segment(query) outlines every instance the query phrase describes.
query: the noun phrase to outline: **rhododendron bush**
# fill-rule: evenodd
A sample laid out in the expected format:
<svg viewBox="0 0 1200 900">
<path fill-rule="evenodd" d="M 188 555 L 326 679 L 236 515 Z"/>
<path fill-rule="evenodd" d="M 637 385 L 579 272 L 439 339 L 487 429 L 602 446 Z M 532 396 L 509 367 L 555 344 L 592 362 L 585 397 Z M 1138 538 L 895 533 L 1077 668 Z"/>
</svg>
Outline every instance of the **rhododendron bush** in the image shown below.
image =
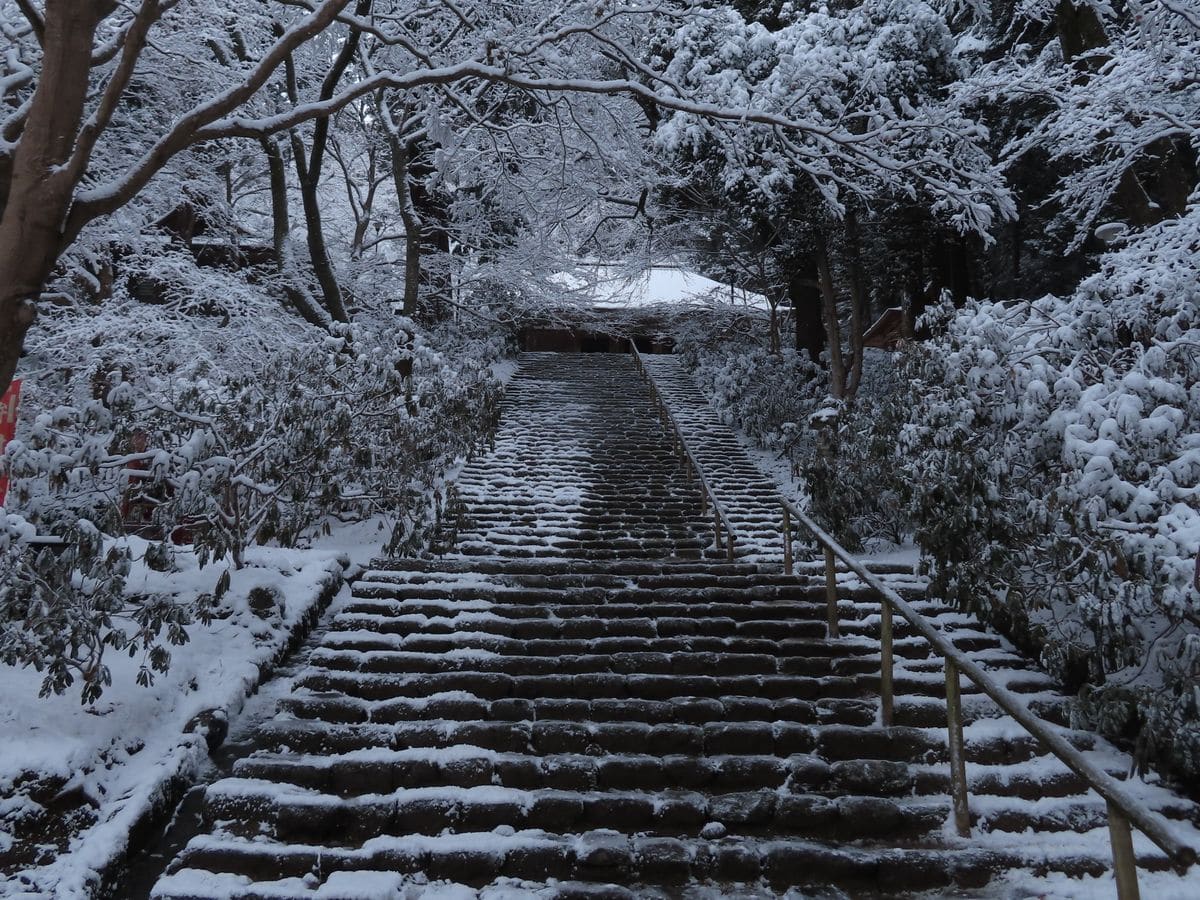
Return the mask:
<svg viewBox="0 0 1200 900">
<path fill-rule="evenodd" d="M 1156 225 L 1103 256 L 1101 268 L 1068 297 L 1047 296 L 1034 301 L 946 303 L 926 316 L 933 335 L 877 367 L 852 404 L 839 405 L 824 398 L 825 380 L 794 354 L 771 355 L 747 345 L 688 346 L 686 356 L 716 405 L 760 443 L 790 457 L 807 479 L 813 512 L 847 545 L 861 548 L 873 538 L 915 538 L 934 593 L 975 611 L 1019 642 L 1081 698 L 1076 710 L 1082 722 L 1139 743 L 1142 756 L 1191 776 L 1200 775 L 1200 592 L 1196 585 L 1200 524 L 1200 214 L 1194 205 L 1186 217 Z"/>
<path fill-rule="evenodd" d="M 504 350 L 503 340 L 440 331 L 428 334 L 406 319 L 375 320 L 330 334 L 302 328 L 276 350 L 261 346 L 251 355 L 217 319 L 171 319 L 170 310 L 144 311 L 141 329 L 118 303 L 113 312 L 87 323 L 72 314 L 48 325 L 47 358 L 74 350 L 86 369 L 32 382 L 16 439 L 6 445 L 0 467 L 12 480 L 0 536 L 0 661 L 45 668 L 44 692 L 62 692 L 79 677 L 84 700 L 96 699 L 107 683 L 104 648 L 146 653 L 145 680 L 170 663 L 166 645 L 187 641 L 186 626 L 205 617 L 209 595 L 184 608 L 157 597 L 127 597 L 128 550 L 112 541 L 126 532 L 151 537 L 159 549 L 176 542 L 193 546 L 201 563 L 228 559 L 241 569 L 248 546 L 267 543 L 288 547 L 337 521 L 380 515 L 392 525 L 384 543 L 390 552 L 417 553 L 424 549 L 439 510 L 442 475 L 456 457 L 473 452 L 495 427 L 500 388 L 490 366 Z M 260 341 L 281 326 L 278 315 L 256 322 Z M 36 543 L 36 533 L 66 539 L 61 548 Z M 159 329 L 169 340 L 153 340 Z"/>
<path fill-rule="evenodd" d="M 1193 207 L 1188 216 L 1156 226 L 1105 258 L 1100 272 L 1084 281 L 1074 296 L 1014 304 L 974 303 L 959 311 L 943 311 L 940 337 L 914 352 L 906 364 L 914 376 L 909 413 L 899 430 L 897 456 L 911 495 L 909 509 L 918 541 L 927 552 L 935 586 L 1023 633 L 1051 670 L 1085 692 L 1081 711 L 1105 729 L 1159 743 L 1145 749 L 1193 773 L 1200 772 L 1200 594 L 1195 583 L 1200 533 L 1200 285 L 1195 254 L 1200 245 L 1200 212 Z"/>
</svg>

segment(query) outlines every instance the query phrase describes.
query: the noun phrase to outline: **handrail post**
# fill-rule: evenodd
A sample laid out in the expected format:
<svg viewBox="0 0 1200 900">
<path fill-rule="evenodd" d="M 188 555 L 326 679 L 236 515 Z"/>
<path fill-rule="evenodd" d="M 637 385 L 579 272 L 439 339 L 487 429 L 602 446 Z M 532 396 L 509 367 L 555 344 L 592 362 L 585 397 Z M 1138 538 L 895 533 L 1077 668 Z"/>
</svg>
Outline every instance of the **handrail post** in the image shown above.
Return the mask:
<svg viewBox="0 0 1200 900">
<path fill-rule="evenodd" d="M 894 714 L 893 659 L 893 616 L 890 604 L 884 598 L 881 609 L 881 721 L 883 726 L 888 727 L 893 726 Z"/>
<path fill-rule="evenodd" d="M 971 829 L 965 766 L 960 683 L 959 671 L 955 663 L 947 657 L 945 665 L 948 739 L 953 814 L 957 833 L 962 837 L 969 837 Z"/>
<path fill-rule="evenodd" d="M 1118 900 L 1140 900 L 1140 896 L 1130 824 L 1121 811 L 1114 803 L 1108 801 L 1107 806 L 1111 846 Z"/>
<path fill-rule="evenodd" d="M 793 574 L 794 570 L 792 550 L 791 531 L 790 513 L 786 505 L 782 505 L 783 522 L 784 564 L 784 574 L 789 576 Z"/>
<path fill-rule="evenodd" d="M 735 555 L 734 538 L 732 530 L 726 522 L 726 545 L 728 562 L 733 563 L 735 560 Z"/>
<path fill-rule="evenodd" d="M 1025 702 L 1001 684 L 895 590 L 846 550 L 831 535 L 799 507 L 781 498 L 780 502 L 788 507 L 792 516 L 807 528 L 820 544 L 888 604 L 892 612 L 901 615 L 916 635 L 922 637 L 946 660 L 946 698 L 954 818 L 960 834 L 970 835 L 970 815 L 963 735 L 960 675 L 966 675 L 975 685 L 1065 765 L 1085 781 L 1110 804 L 1110 835 L 1113 842 L 1114 864 L 1124 897 L 1137 897 L 1132 838 L 1126 836 L 1135 827 L 1166 854 L 1181 873 L 1196 864 L 1199 853 L 1195 844 L 1175 832 L 1163 815 L 1132 795 L 1124 784 L 1082 754 L 1057 729 L 1033 713 Z"/>
<path fill-rule="evenodd" d="M 834 554 L 830 548 L 825 547 L 824 551 L 826 583 L 827 621 L 828 637 L 835 639 L 840 638 L 840 632 L 838 612 L 838 600 L 836 576 L 836 567 Z"/>
<path fill-rule="evenodd" d="M 721 533 L 722 534 L 720 515 L 714 503 L 713 508 L 714 532 L 714 538 L 715 548 L 719 551 L 723 549 Z"/>
</svg>

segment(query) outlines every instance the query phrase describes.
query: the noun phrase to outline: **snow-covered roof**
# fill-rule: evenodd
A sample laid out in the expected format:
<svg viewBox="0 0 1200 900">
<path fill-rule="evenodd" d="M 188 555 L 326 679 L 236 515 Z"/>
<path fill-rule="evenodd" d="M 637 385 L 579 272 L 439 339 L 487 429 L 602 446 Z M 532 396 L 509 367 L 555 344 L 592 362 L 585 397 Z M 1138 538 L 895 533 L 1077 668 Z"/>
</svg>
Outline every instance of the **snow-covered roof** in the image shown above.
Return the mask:
<svg viewBox="0 0 1200 900">
<path fill-rule="evenodd" d="M 637 272 L 607 264 L 584 264 L 569 272 L 558 273 L 552 279 L 580 300 L 597 309 L 628 309 L 665 304 L 700 304 L 707 305 L 728 304 L 759 307 L 766 307 L 765 297 L 716 281 L 677 265 L 655 265 Z"/>
</svg>

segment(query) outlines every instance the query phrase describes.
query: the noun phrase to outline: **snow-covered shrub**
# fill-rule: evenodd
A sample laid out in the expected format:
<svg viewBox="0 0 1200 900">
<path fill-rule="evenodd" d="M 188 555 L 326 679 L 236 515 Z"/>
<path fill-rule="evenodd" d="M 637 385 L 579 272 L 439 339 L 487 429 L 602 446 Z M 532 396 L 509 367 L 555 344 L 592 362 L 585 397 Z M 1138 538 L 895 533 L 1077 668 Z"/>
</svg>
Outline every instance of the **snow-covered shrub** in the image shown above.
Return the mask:
<svg viewBox="0 0 1200 900">
<path fill-rule="evenodd" d="M 690 368 L 723 420 L 738 427 L 762 447 L 788 459 L 794 470 L 804 476 L 812 510 L 825 527 L 849 547 L 860 549 L 869 538 L 881 538 L 899 544 L 907 528 L 895 466 L 880 462 L 893 455 L 898 426 L 895 369 L 891 354 L 867 350 L 862 386 L 853 406 L 841 405 L 827 396 L 827 381 L 822 371 L 803 354 L 787 348 L 773 355 L 761 344 L 737 338 L 715 342 L 683 331 L 680 342 L 681 360 Z"/>
<path fill-rule="evenodd" d="M 962 310 L 943 310 L 940 336 L 915 352 L 909 364 L 911 383 L 898 460 L 912 489 L 909 511 L 937 590 L 972 604 L 1035 649 L 1052 672 L 1087 695 L 1080 714 L 1110 733 L 1138 736 L 1149 754 L 1188 774 L 1200 773 L 1200 595 L 1194 583 L 1200 538 L 1200 276 L 1194 256 L 1200 241 L 1200 212 L 1193 206 L 1188 216 L 1151 228 L 1123 249 L 1105 255 L 1101 272 L 1083 282 L 1074 296 L 1013 304 L 974 302 Z"/>
<path fill-rule="evenodd" d="M 775 356 L 760 345 L 743 346 L 723 344 L 711 349 L 683 343 L 679 349 L 683 363 L 689 367 L 725 422 L 735 424 L 765 448 L 780 453 L 788 452 L 801 424 L 818 406 L 825 395 L 816 386 L 816 369 L 803 354 L 787 349 Z"/>
<path fill-rule="evenodd" d="M 62 692 L 80 675 L 85 701 L 97 697 L 109 678 L 101 658 L 106 647 L 147 654 L 140 678 L 149 679 L 169 663 L 166 644 L 186 640 L 185 627 L 205 612 L 150 597 L 130 597 L 124 587 L 130 559 L 110 539 L 125 532 L 194 545 L 200 563 L 228 558 L 239 569 L 251 544 L 269 542 L 290 547 L 334 521 L 380 515 L 391 524 L 385 550 L 398 553 L 422 553 L 439 521 L 443 472 L 456 459 L 488 441 L 497 421 L 500 385 L 490 368 L 508 348 L 502 337 L 449 326 L 430 334 L 395 316 L 365 321 L 334 336 L 316 329 L 294 329 L 279 311 L 266 315 L 259 332 L 214 317 L 180 315 L 168 308 L 126 306 L 119 302 L 86 324 L 76 311 L 51 318 L 31 357 L 47 360 L 47 369 L 29 380 L 17 433 L 0 458 L 0 471 L 12 477 L 7 509 L 11 522 L 0 577 L 0 660 L 47 667 L 46 691 Z M 67 539 L 61 552 L 37 551 L 26 538 L 31 530 Z M 165 543 L 151 543 L 154 565 L 171 565 Z M 50 368 L 50 360 L 81 359 L 72 370 Z"/>
<path fill-rule="evenodd" d="M 143 685 L 152 683 L 155 672 L 165 672 L 170 662 L 169 646 L 187 642 L 186 626 L 207 616 L 205 597 L 188 607 L 157 596 L 132 599 L 126 596 L 125 585 L 131 562 L 129 551 L 110 542 L 88 521 L 81 519 L 63 533 L 63 547 L 45 547 L 32 542 L 37 529 L 20 517 L 0 511 L 0 645 L 0 663 L 32 667 L 45 674 L 40 694 L 62 693 L 80 678 L 82 701 L 94 701 L 112 681 L 103 657 L 107 649 L 143 656 L 137 679 Z"/>
<path fill-rule="evenodd" d="M 496 421 L 499 387 L 488 366 L 493 358 L 483 349 L 451 358 L 399 322 L 396 331 L 363 332 L 264 355 L 258 369 L 234 374 L 221 373 L 207 358 L 157 379 L 142 377 L 103 386 L 103 398 L 42 413 L 6 449 L 3 464 L 13 477 L 12 505 L 44 529 L 81 516 L 114 533 L 127 521 L 130 508 L 153 511 L 149 521 L 164 536 L 175 534 L 197 545 L 203 558 L 230 556 L 239 568 L 246 546 L 271 539 L 287 547 L 326 517 L 392 512 L 405 535 L 426 518 L 425 498 L 448 462 L 485 440 Z"/>
<path fill-rule="evenodd" d="M 845 546 L 858 552 L 871 543 L 903 544 L 911 530 L 904 504 L 907 493 L 902 474 L 893 462 L 901 408 L 890 391 L 875 393 L 863 389 L 851 404 L 838 403 L 829 398 L 806 422 L 807 427 L 798 433 L 790 451 L 795 469 L 804 478 L 811 514 Z M 893 369 L 892 360 L 876 360 L 883 367 Z"/>
</svg>

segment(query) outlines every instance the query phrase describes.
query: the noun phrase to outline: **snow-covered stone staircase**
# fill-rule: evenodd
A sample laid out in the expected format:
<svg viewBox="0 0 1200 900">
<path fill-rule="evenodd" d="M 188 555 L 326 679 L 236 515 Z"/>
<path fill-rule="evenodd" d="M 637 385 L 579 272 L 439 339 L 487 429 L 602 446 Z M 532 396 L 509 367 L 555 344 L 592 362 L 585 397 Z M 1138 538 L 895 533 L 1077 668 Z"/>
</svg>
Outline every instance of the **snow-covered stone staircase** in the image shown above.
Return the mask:
<svg viewBox="0 0 1200 900">
<path fill-rule="evenodd" d="M 531 423 L 506 433 L 537 432 L 533 407 L 572 421 L 565 431 L 546 421 L 546 454 L 538 467 L 535 438 L 500 437 L 494 468 L 485 458 L 469 467 L 469 516 L 491 510 L 491 528 L 456 559 L 381 561 L 338 600 L 276 716 L 259 728 L 253 751 L 206 791 L 206 832 L 192 840 L 154 890 L 160 898 L 627 897 L 1004 896 L 1051 877 L 1109 877 L 1105 803 L 965 682 L 965 732 L 974 832 L 965 840 L 951 830 L 942 666 L 901 620 L 896 621 L 895 726 L 878 725 L 879 605 L 860 584 L 842 581 L 839 640 L 826 637 L 823 582 L 813 575 L 782 576 L 779 565 L 681 558 L 683 546 L 647 544 L 642 558 L 589 558 L 608 532 L 602 520 L 580 527 L 578 501 L 567 500 L 558 433 L 602 433 L 614 410 L 598 403 L 575 410 L 532 383 L 518 386 L 506 414 Z M 1066 703 L 1044 676 L 965 616 L 923 599 L 910 579 L 903 590 L 918 609 L 1045 717 L 1065 723 Z M 502 497 L 515 504 L 534 496 L 577 532 L 570 539 L 551 528 L 530 558 L 504 555 Z M 686 476 L 660 465 L 659 425 L 653 416 L 635 427 L 632 411 L 622 435 L 634 481 L 691 496 Z M 526 361 L 525 374 L 538 370 L 587 397 L 563 369 L 614 373 L 596 382 L 632 406 L 638 388 L 616 389 L 617 376 L 640 379 L 636 372 L 578 357 Z M 1190 830 L 1197 808 L 1160 788 L 1139 784 L 1139 796 Z M 1116 775 L 1128 771 L 1128 760 L 1089 733 L 1065 731 L 1071 741 Z M 624 509 L 610 532 L 622 540 L 649 535 L 656 502 Z M 1142 865 L 1163 868 L 1163 856 L 1139 838 Z M 638 466 L 636 427 L 652 465 Z M 669 522 L 690 522 L 683 509 L 664 508 Z M 621 485 L 620 468 L 606 482 Z"/>
<path fill-rule="evenodd" d="M 494 452 L 468 462 L 455 481 L 467 514 L 454 551 L 457 556 L 566 557 L 589 559 L 700 558 L 712 543 L 711 525 L 701 513 L 699 489 L 680 478 L 681 466 L 658 423 L 648 390 L 627 354 L 524 353 L 506 394 Z"/>
<path fill-rule="evenodd" d="M 781 515 L 776 486 L 752 461 L 731 429 L 720 421 L 712 407 L 674 355 L 646 355 L 642 357 L 644 366 L 673 412 L 685 440 L 709 479 L 713 492 L 726 510 L 735 535 L 736 554 L 742 558 L 765 562 L 782 562 Z"/>
</svg>

